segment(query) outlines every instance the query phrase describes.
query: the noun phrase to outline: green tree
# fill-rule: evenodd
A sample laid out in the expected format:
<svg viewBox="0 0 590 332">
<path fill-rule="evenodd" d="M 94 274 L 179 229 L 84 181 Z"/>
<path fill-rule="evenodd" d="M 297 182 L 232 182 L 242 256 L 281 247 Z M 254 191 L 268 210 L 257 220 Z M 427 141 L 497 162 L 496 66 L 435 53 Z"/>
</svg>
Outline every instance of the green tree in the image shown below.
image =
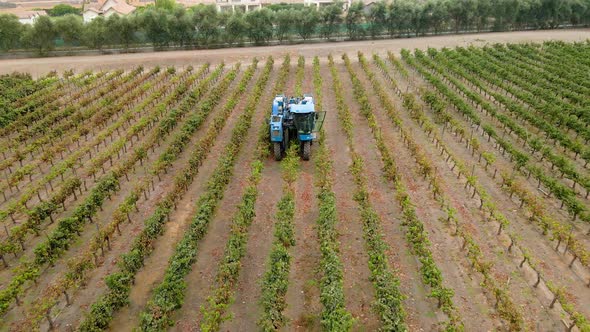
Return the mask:
<svg viewBox="0 0 590 332">
<path fill-rule="evenodd" d="M 342 23 L 342 16 L 343 14 L 342 5 L 339 1 L 323 8 L 321 12 L 321 21 L 322 25 L 321 29 L 321 33 L 324 38 L 329 39 L 337 32 L 338 25 Z"/>
<path fill-rule="evenodd" d="M 84 27 L 83 37 L 85 45 L 90 48 L 101 50 L 108 40 L 107 27 L 106 20 L 101 16 L 100 16 L 87 23 Z"/>
<path fill-rule="evenodd" d="M 368 16 L 368 20 L 370 24 L 369 27 L 369 31 L 372 37 L 374 38 L 378 36 L 382 33 L 384 29 L 386 24 L 387 14 L 387 4 L 384 0 L 380 0 L 373 5 L 370 9 Z"/>
<path fill-rule="evenodd" d="M 192 21 L 197 33 L 197 39 L 200 45 L 204 46 L 208 46 L 216 42 L 219 36 L 219 27 L 222 19 L 218 13 L 215 5 L 201 5 L 203 4 L 192 7 L 193 11 Z"/>
<path fill-rule="evenodd" d="M 71 14 L 76 15 L 81 15 L 81 9 L 72 6 L 67 4 L 59 4 L 46 11 L 50 16 L 56 17 L 63 16 Z"/>
<path fill-rule="evenodd" d="M 20 38 L 23 31 L 23 26 L 19 21 L 17 16 L 10 14 L 0 14 L 0 50 L 7 51 L 18 47 Z"/>
<path fill-rule="evenodd" d="M 454 24 L 455 33 L 458 33 L 461 29 L 465 29 L 469 26 L 473 19 L 477 4 L 475 0 L 452 0 L 447 2 L 448 12 L 451 19 L 453 20 Z"/>
<path fill-rule="evenodd" d="M 57 36 L 57 32 L 54 24 L 51 19 L 47 16 L 39 16 L 36 20 L 32 28 L 26 30 L 23 36 L 23 40 L 26 45 L 32 48 L 37 50 L 40 55 L 44 55 L 55 47 L 55 39 Z"/>
<path fill-rule="evenodd" d="M 155 8 L 158 9 L 171 12 L 178 6 L 175 0 L 155 0 Z"/>
<path fill-rule="evenodd" d="M 362 1 L 356 1 L 351 4 L 346 15 L 345 21 L 348 34 L 350 39 L 358 39 L 364 36 L 364 31 L 361 25 L 364 19 L 364 5 Z"/>
<path fill-rule="evenodd" d="M 444 27 L 445 23 L 448 22 L 448 13 L 447 8 L 442 0 L 429 0 L 421 9 L 421 26 L 428 30 L 432 30 L 434 34 L 438 34 Z"/>
<path fill-rule="evenodd" d="M 320 22 L 320 13 L 314 8 L 309 6 L 295 12 L 295 29 L 299 35 L 304 41 L 310 38 L 316 31 L 317 27 Z"/>
<path fill-rule="evenodd" d="M 142 13 L 140 20 L 140 25 L 145 32 L 147 39 L 157 48 L 167 46 L 171 40 L 169 21 L 168 13 L 163 9 L 151 8 Z"/>
<path fill-rule="evenodd" d="M 417 11 L 417 5 L 414 1 L 398 0 L 394 0 L 389 7 L 386 24 L 388 32 L 392 37 L 397 33 L 399 34 L 404 33 L 408 33 L 413 30 L 415 30 L 412 21 L 415 11 Z"/>
<path fill-rule="evenodd" d="M 520 6 L 521 0 L 491 0 L 491 14 L 494 21 L 494 31 L 504 31 L 512 28 L 520 11 Z"/>
<path fill-rule="evenodd" d="M 244 16 L 247 26 L 247 34 L 251 41 L 253 41 L 257 45 L 262 45 L 267 43 L 272 38 L 273 34 L 273 12 L 266 8 L 262 8 L 262 9 L 250 11 Z"/>
<path fill-rule="evenodd" d="M 109 17 L 107 21 L 107 33 L 110 43 L 114 45 L 122 45 L 126 51 L 131 44 L 135 42 L 136 38 L 135 34 L 137 29 L 137 25 L 133 16 L 121 16 L 114 14 Z"/>
<path fill-rule="evenodd" d="M 193 37 L 195 29 L 191 15 L 184 8 L 179 6 L 180 7 L 175 8 L 172 15 L 169 20 L 170 32 L 172 40 L 174 43 L 182 47 L 191 44 Z"/>
<path fill-rule="evenodd" d="M 296 10 L 290 10 L 284 9 L 276 12 L 275 15 L 275 37 L 281 42 L 289 37 L 289 35 L 294 24 L 295 19 L 294 15 Z"/>
<path fill-rule="evenodd" d="M 231 46 L 235 43 L 241 44 L 248 28 L 248 25 L 244 19 L 244 15 L 240 12 L 235 12 L 229 19 L 225 27 L 224 39 L 226 43 L 227 43 Z"/>
<path fill-rule="evenodd" d="M 82 41 L 82 36 L 84 28 L 82 18 L 79 16 L 71 14 L 67 14 L 69 15 L 62 16 L 55 19 L 55 26 L 58 36 L 62 38 L 65 44 L 71 46 L 75 46 L 79 45 Z"/>
</svg>

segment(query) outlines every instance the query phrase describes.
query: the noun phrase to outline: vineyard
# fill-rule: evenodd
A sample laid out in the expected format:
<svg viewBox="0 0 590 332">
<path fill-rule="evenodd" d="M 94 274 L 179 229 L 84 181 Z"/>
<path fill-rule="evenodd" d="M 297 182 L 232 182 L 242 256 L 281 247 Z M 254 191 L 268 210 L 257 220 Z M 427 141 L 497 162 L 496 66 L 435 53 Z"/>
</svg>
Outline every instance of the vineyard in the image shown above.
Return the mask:
<svg viewBox="0 0 590 332">
<path fill-rule="evenodd" d="M 8 93 L 0 96 L 0 192 L 0 331 L 165 331 L 254 331 L 295 330 L 366 331 L 476 331 L 590 331 L 590 83 L 590 43 L 547 42 L 542 44 L 507 44 L 380 53 L 333 54 L 327 57 L 271 56 L 238 63 L 202 63 L 187 67 L 140 67 L 130 70 L 52 73 L 36 79 L 20 74 L 3 76 L 0 83 Z M 289 95 L 314 94 L 316 109 L 326 111 L 326 120 L 312 147 L 312 161 L 302 161 L 297 145 L 290 146 L 281 162 L 270 156 L 268 120 L 272 97 L 283 92 Z"/>
</svg>

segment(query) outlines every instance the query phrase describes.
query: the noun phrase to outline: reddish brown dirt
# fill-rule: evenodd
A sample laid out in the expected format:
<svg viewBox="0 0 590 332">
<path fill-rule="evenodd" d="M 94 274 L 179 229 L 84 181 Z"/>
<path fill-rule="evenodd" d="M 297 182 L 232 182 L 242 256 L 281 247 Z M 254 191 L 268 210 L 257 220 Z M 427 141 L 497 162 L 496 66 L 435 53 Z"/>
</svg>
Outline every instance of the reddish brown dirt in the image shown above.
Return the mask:
<svg viewBox="0 0 590 332">
<path fill-rule="evenodd" d="M 574 30 L 549 30 L 455 35 L 385 40 L 310 44 L 282 46 L 254 47 L 235 49 L 202 50 L 194 51 L 179 51 L 97 56 L 82 56 L 5 60 L 0 61 L 0 73 L 10 73 L 15 71 L 28 72 L 35 76 L 43 75 L 53 70 L 61 72 L 74 67 L 78 73 L 88 69 L 97 70 L 123 68 L 131 68 L 141 65 L 148 67 L 159 65 L 184 66 L 196 63 L 225 61 L 229 63 L 248 60 L 255 56 L 262 58 L 272 53 L 277 58 L 289 53 L 294 54 L 301 54 L 309 58 L 317 55 L 325 58 L 329 54 L 339 54 L 345 52 L 353 54 L 358 50 L 369 50 L 382 53 L 388 50 L 397 52 L 403 48 L 409 49 L 433 47 L 437 48 L 470 45 L 483 45 L 487 43 L 524 42 L 539 42 L 550 40 L 582 41 L 590 37 L 590 29 L 576 29 Z"/>
</svg>

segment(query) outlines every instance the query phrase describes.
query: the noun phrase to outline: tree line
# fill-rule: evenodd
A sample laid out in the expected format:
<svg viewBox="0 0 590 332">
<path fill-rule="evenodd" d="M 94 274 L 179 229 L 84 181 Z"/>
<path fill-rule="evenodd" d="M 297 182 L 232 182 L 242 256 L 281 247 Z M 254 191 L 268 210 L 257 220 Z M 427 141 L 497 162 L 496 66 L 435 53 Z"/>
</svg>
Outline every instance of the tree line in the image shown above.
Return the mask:
<svg viewBox="0 0 590 332">
<path fill-rule="evenodd" d="M 139 8 L 129 16 L 113 15 L 107 18 L 99 17 L 87 23 L 83 23 L 82 17 L 73 10 L 62 8 L 48 12 L 54 17 L 43 16 L 38 18 L 33 25 L 21 24 L 16 16 L 8 14 L 0 14 L 0 50 L 4 52 L 19 49 L 34 50 L 41 54 L 58 47 L 64 49 L 83 47 L 100 50 L 107 47 L 126 49 L 130 47 L 152 45 L 159 50 L 170 47 L 201 48 L 233 46 L 249 43 L 260 45 L 276 42 L 306 41 L 313 38 L 328 40 L 347 38 L 352 40 L 369 38 L 417 36 L 429 34 L 454 33 L 478 31 L 504 31 L 530 29 L 553 29 L 558 27 L 588 25 L 590 18 L 590 0 L 428 0 L 424 1 L 408 0 L 379 1 L 366 5 L 361 2 L 354 2 L 345 11 L 339 2 L 320 8 L 281 4 L 250 11 L 218 11 L 214 5 L 199 5 L 188 8 L 178 5 L 172 0 L 157 0 L 155 4 Z"/>
</svg>

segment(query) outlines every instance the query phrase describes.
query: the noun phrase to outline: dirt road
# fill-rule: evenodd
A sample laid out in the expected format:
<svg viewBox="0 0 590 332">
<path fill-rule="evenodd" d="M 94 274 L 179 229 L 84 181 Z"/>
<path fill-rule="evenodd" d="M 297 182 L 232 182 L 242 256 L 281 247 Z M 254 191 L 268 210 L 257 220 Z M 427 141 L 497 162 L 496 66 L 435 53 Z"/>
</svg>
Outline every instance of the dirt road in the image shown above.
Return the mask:
<svg viewBox="0 0 590 332">
<path fill-rule="evenodd" d="M 301 54 L 307 57 L 319 56 L 324 57 L 331 53 L 338 54 L 346 52 L 351 53 L 362 50 L 366 53 L 371 52 L 382 53 L 388 50 L 396 52 L 404 48 L 452 47 L 466 45 L 483 45 L 487 43 L 526 42 L 540 42 L 548 40 L 581 41 L 590 38 L 590 29 L 577 29 L 573 30 L 555 30 L 512 32 L 454 35 L 386 40 L 308 44 L 281 46 L 255 47 L 209 50 L 178 51 L 92 56 L 79 56 L 44 58 L 0 60 L 0 74 L 15 72 L 28 72 L 35 76 L 42 75 L 52 70 L 60 72 L 73 68 L 78 72 L 88 69 L 96 70 L 101 69 L 126 68 L 142 65 L 149 67 L 157 65 L 166 66 L 176 66 L 180 67 L 207 61 L 214 63 L 223 61 L 230 64 L 237 61 L 248 62 L 253 56 L 264 57 L 271 53 L 278 57 L 288 53 L 295 55 Z"/>
</svg>

